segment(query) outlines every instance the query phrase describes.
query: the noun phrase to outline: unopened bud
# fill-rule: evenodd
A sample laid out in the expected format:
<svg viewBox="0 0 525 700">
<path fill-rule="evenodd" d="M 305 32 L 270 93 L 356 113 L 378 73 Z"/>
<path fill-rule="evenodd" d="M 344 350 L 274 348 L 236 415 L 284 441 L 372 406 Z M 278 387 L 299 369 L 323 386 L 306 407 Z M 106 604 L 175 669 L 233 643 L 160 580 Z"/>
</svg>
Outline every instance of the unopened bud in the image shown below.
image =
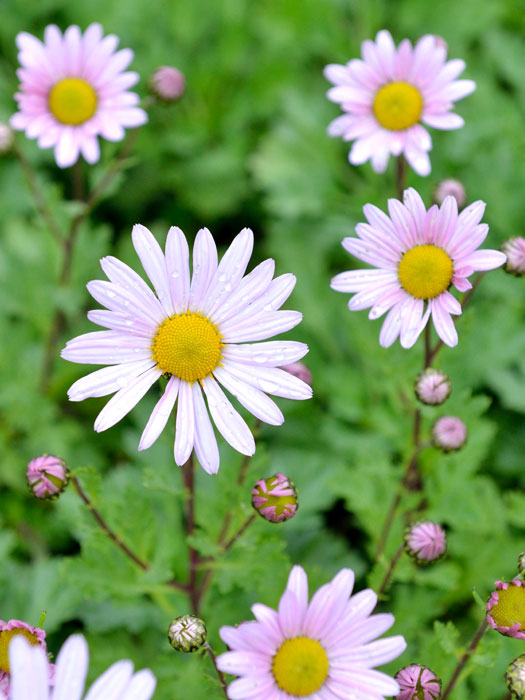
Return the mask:
<svg viewBox="0 0 525 700">
<path fill-rule="evenodd" d="M 165 102 L 172 102 L 181 98 L 185 90 L 185 78 L 181 71 L 171 66 L 161 66 L 155 70 L 150 80 L 150 89 L 156 96 Z"/>
<path fill-rule="evenodd" d="M 518 572 L 521 573 L 525 573 L 525 552 L 519 555 L 517 563 Z"/>
<path fill-rule="evenodd" d="M 501 250 L 507 257 L 507 259 L 503 269 L 508 273 L 518 277 L 525 275 L 525 238 L 521 237 L 513 237 L 504 242 L 501 246 Z"/>
<path fill-rule="evenodd" d="M 415 392 L 417 397 L 422 403 L 430 405 L 438 405 L 443 403 L 450 396 L 451 390 L 451 383 L 447 375 L 442 371 L 429 367 L 419 374 L 415 383 Z"/>
<path fill-rule="evenodd" d="M 455 451 L 461 449 L 467 441 L 467 427 L 463 421 L 457 417 L 451 416 L 443 416 L 436 420 L 432 428 L 433 445 L 445 452 Z"/>
<path fill-rule="evenodd" d="M 174 619 L 168 629 L 168 638 L 171 645 L 175 650 L 183 652 L 194 652 L 201 648 L 205 642 L 207 637 L 207 628 L 203 621 L 192 615 L 188 614 Z"/>
<path fill-rule="evenodd" d="M 440 678 L 428 667 L 416 664 L 411 664 L 399 670 L 394 677 L 400 687 L 400 691 L 395 700 L 436 700 L 440 697 L 442 683 Z"/>
<path fill-rule="evenodd" d="M 525 698 L 525 654 L 522 654 L 512 661 L 509 665 L 505 674 L 505 682 L 508 689 L 514 698 L 519 698 L 517 699 Z"/>
<path fill-rule="evenodd" d="M 276 523 L 288 520 L 294 516 L 298 508 L 298 501 L 296 488 L 290 479 L 281 473 L 279 473 L 271 477 L 257 481 L 252 490 L 252 505 L 261 517 L 270 522 Z"/>
<path fill-rule="evenodd" d="M 294 376 L 298 378 L 307 384 L 311 386 L 312 382 L 312 374 L 310 370 L 307 366 L 300 362 L 295 362 L 290 364 L 282 366 L 281 368 Z"/>
<path fill-rule="evenodd" d="M 435 42 L 436 47 L 439 48 L 444 48 L 447 52 L 448 50 L 448 45 L 446 41 L 442 36 L 438 35 L 433 35 Z"/>
<path fill-rule="evenodd" d="M 14 132 L 8 124 L 0 122 L 0 155 L 4 155 L 8 153 L 11 149 L 13 145 L 14 141 Z"/>
<path fill-rule="evenodd" d="M 420 564 L 428 564 L 436 561 L 444 555 L 446 550 L 446 534 L 442 527 L 437 523 L 430 521 L 419 521 L 414 523 L 406 529 L 404 536 L 405 548 L 410 557 Z"/>
<path fill-rule="evenodd" d="M 67 466 L 64 461 L 52 455 L 42 455 L 30 461 L 27 468 L 26 476 L 28 485 L 34 496 L 41 499 L 56 499 L 65 489 L 69 479 L 69 474 Z"/>
<path fill-rule="evenodd" d="M 452 196 L 456 199 L 459 210 L 466 204 L 466 192 L 464 186 L 460 181 L 452 179 L 445 179 L 437 185 L 434 195 L 435 202 L 440 206 L 447 196 Z"/>
</svg>

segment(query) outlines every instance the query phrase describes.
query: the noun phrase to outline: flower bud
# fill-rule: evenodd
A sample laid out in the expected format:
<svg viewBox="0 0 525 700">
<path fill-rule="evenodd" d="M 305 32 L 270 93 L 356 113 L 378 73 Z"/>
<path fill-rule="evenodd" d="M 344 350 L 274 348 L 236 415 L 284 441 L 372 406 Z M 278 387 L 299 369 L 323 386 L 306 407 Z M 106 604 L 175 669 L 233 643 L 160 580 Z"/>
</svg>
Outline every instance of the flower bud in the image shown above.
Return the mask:
<svg viewBox="0 0 525 700">
<path fill-rule="evenodd" d="M 436 700 L 440 697 L 442 681 L 430 668 L 416 664 L 411 664 L 399 670 L 394 677 L 400 687 L 400 691 L 395 700 Z"/>
<path fill-rule="evenodd" d="M 445 49 L 445 51 L 448 51 L 448 44 L 444 38 L 442 36 L 438 35 L 433 35 L 435 42 L 436 47 Z"/>
<path fill-rule="evenodd" d="M 445 452 L 455 451 L 461 449 L 467 441 L 467 428 L 464 422 L 457 417 L 451 416 L 443 416 L 436 420 L 432 428 L 433 445 Z"/>
<path fill-rule="evenodd" d="M 517 563 L 518 572 L 521 574 L 525 573 L 525 552 L 519 555 Z"/>
<path fill-rule="evenodd" d="M 525 654 L 522 654 L 510 663 L 505 674 L 505 682 L 509 691 L 512 695 L 512 697 L 520 699 L 525 697 Z"/>
<path fill-rule="evenodd" d="M 442 527 L 437 523 L 430 521 L 418 521 L 409 526 L 404 533 L 405 549 L 409 555 L 419 564 L 428 564 L 436 561 L 444 555 L 446 550 L 446 534 Z"/>
<path fill-rule="evenodd" d="M 298 502 L 297 491 L 294 484 L 289 478 L 279 473 L 271 477 L 257 481 L 252 490 L 252 505 L 257 512 L 267 521 L 276 523 L 288 520 L 294 516 L 298 508 Z"/>
<path fill-rule="evenodd" d="M 63 460 L 51 455 L 42 455 L 30 461 L 27 468 L 26 476 L 28 485 L 34 496 L 41 499 L 56 499 L 66 488 L 69 478 L 69 474 L 67 466 Z"/>
<path fill-rule="evenodd" d="M 440 207 L 447 196 L 452 196 L 456 199 L 459 210 L 466 204 L 466 194 L 465 189 L 462 183 L 453 179 L 445 179 L 438 184 L 434 193 L 434 200 Z"/>
<path fill-rule="evenodd" d="M 505 241 L 501 246 L 501 250 L 507 257 L 507 259 L 503 269 L 508 273 L 518 277 L 525 275 L 525 238 L 521 237 L 514 237 Z"/>
<path fill-rule="evenodd" d="M 185 91 L 185 76 L 177 69 L 170 66 L 161 66 L 155 70 L 150 80 L 150 89 L 158 98 L 167 103 L 176 101 L 181 98 Z"/>
<path fill-rule="evenodd" d="M 6 123 L 0 122 L 0 155 L 4 155 L 8 153 L 11 149 L 13 145 L 14 141 L 14 133 L 10 126 Z"/>
<path fill-rule="evenodd" d="M 194 652 L 201 648 L 205 642 L 207 637 L 207 628 L 203 621 L 193 615 L 187 614 L 174 619 L 168 629 L 168 638 L 171 645 L 175 650 L 183 652 Z"/>
<path fill-rule="evenodd" d="M 423 403 L 429 405 L 438 405 L 443 403 L 450 396 L 451 390 L 451 383 L 447 375 L 442 371 L 429 367 L 419 374 L 415 383 L 415 392 L 418 399 Z"/>
<path fill-rule="evenodd" d="M 497 630 L 500 634 L 521 639 L 525 639 L 525 583 L 519 579 L 515 579 L 509 582 L 503 582 L 499 580 L 495 582 L 496 590 L 492 592 L 486 604 L 487 616 L 487 621 L 491 627 Z"/>
<path fill-rule="evenodd" d="M 307 384 L 311 386 L 312 382 L 312 374 L 310 370 L 307 366 L 300 362 L 295 362 L 290 364 L 282 366 L 281 368 L 294 376 L 298 378 Z"/>
</svg>

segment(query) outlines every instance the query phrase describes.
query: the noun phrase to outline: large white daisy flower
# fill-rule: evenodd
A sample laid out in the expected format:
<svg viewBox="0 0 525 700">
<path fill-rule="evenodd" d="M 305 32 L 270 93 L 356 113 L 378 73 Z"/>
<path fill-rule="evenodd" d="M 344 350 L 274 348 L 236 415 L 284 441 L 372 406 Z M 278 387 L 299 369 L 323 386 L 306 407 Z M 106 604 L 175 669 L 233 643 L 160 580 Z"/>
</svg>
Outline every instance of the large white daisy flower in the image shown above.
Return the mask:
<svg viewBox="0 0 525 700">
<path fill-rule="evenodd" d="M 146 113 L 137 106 L 139 99 L 136 94 L 127 90 L 140 79 L 136 72 L 123 72 L 132 60 L 133 52 L 129 49 L 116 50 L 119 40 L 114 34 L 103 37 L 101 24 L 93 23 L 82 35 L 78 26 L 69 26 L 63 36 L 56 25 L 48 25 L 45 30 L 43 43 L 27 32 L 21 32 L 16 38 L 21 68 L 16 72 L 21 82 L 19 93 L 14 94 L 20 111 L 11 117 L 10 124 L 14 129 L 25 130 L 27 138 L 37 138 L 40 148 L 54 147 L 56 163 L 61 167 L 73 166 L 81 153 L 88 163 L 98 162 L 100 155 L 97 135 L 112 142 L 124 139 L 124 128 L 142 125 L 147 121 Z"/>
<path fill-rule="evenodd" d="M 375 171 L 382 172 L 386 169 L 390 154 L 397 156 L 403 153 L 413 169 L 422 176 L 429 175 L 431 168 L 428 152 L 432 149 L 431 136 L 421 123 L 437 129 L 448 130 L 460 128 L 464 123 L 462 117 L 451 112 L 455 101 L 473 92 L 476 86 L 472 80 L 455 80 L 465 68 L 465 61 L 458 59 L 446 61 L 447 51 L 442 41 L 431 35 L 424 36 L 413 46 L 407 38 L 396 48 L 390 33 L 384 29 L 377 34 L 375 42 L 367 40 L 362 43 L 362 60 L 353 59 L 344 66 L 333 64 L 325 67 L 325 77 L 336 86 L 328 90 L 328 98 L 340 104 L 345 114 L 337 118 L 329 125 L 328 132 L 331 136 L 341 136 L 345 141 L 355 140 L 349 155 L 350 162 L 356 166 L 370 160 Z"/>
<path fill-rule="evenodd" d="M 218 264 L 215 242 L 207 229 L 199 230 L 193 252 L 193 273 L 190 280 L 188 244 L 182 230 L 173 226 L 168 233 L 165 255 L 149 230 L 137 224 L 132 233 L 134 247 L 153 286 L 155 293 L 134 270 L 114 257 L 102 258 L 101 266 L 110 281 L 92 281 L 87 286 L 92 296 L 109 310 L 90 311 L 87 318 L 109 330 L 87 333 L 68 342 L 61 355 L 72 362 L 110 365 L 75 382 L 68 392 L 72 401 L 115 393 L 96 419 L 95 430 L 103 431 L 117 423 L 131 410 L 162 375 L 169 377 L 164 393 L 154 409 L 141 437 L 139 450 L 148 448 L 158 439 L 178 399 L 174 453 L 177 465 L 183 465 L 194 450 L 205 471 L 216 473 L 219 467 L 219 451 L 208 411 L 224 439 L 241 454 L 250 455 L 256 450 L 252 432 L 221 389 L 221 385 L 259 420 L 278 426 L 285 420 L 279 408 L 266 394 L 293 399 L 308 399 L 312 393 L 310 386 L 278 367 L 299 360 L 309 350 L 305 344 L 291 341 L 248 342 L 263 340 L 289 330 L 300 322 L 303 314 L 290 310 L 278 310 L 292 292 L 296 281 L 293 274 L 285 274 L 273 279 L 275 261 L 268 259 L 244 276 L 253 248 L 253 232 L 245 228 L 234 240 Z"/>
<path fill-rule="evenodd" d="M 53 688 L 49 688 L 49 663 L 44 650 L 39 646 L 32 646 L 21 636 L 14 637 L 9 647 L 9 659 L 11 670 L 11 684 L 8 696 L 0 694 L 0 700 L 82 700 L 87 671 L 89 655 L 86 641 L 82 635 L 73 635 L 64 643 L 57 657 Z M 152 697 L 156 684 L 156 679 L 149 669 L 144 669 L 134 674 L 132 663 L 126 659 L 115 663 L 110 667 L 94 682 L 84 700 L 148 700 Z"/>
</svg>

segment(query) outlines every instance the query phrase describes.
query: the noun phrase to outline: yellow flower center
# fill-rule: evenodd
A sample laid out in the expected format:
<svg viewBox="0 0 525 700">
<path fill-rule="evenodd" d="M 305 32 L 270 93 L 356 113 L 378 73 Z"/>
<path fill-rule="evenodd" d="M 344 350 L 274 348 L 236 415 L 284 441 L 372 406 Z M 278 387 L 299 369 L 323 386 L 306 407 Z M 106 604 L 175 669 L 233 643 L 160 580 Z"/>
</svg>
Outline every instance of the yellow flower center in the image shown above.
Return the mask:
<svg viewBox="0 0 525 700">
<path fill-rule="evenodd" d="M 385 85 L 379 89 L 375 96 L 373 104 L 373 110 L 377 120 L 384 127 L 390 130 L 405 130 L 418 122 L 423 108 L 423 99 L 421 93 L 411 84 L 404 82 L 393 82 Z"/>
<path fill-rule="evenodd" d="M 525 588 L 514 585 L 510 585 L 507 589 L 497 590 L 498 600 L 496 605 L 489 610 L 490 614 L 498 626 L 507 627 L 511 627 L 517 623 L 520 623 L 520 630 L 525 631 Z"/>
<path fill-rule="evenodd" d="M 318 641 L 305 637 L 295 637 L 284 642 L 274 656 L 272 670 L 276 682 L 280 689 L 294 696 L 307 696 L 317 691 L 324 683 L 328 675 L 329 665 L 327 655 Z"/>
<path fill-rule="evenodd" d="M 35 634 L 24 628 L 15 628 L 8 630 L 4 630 L 0 632 L 0 671 L 8 673 L 10 672 L 8 653 L 8 648 L 12 638 L 18 635 L 21 635 L 25 637 L 31 645 L 39 645 L 40 643 Z"/>
<path fill-rule="evenodd" d="M 221 358 L 221 336 L 216 326 L 206 317 L 199 313 L 188 312 L 167 318 L 159 327 L 154 337 L 151 348 L 152 356 L 158 367 L 165 373 L 174 375 L 187 382 L 192 382 L 203 379 L 212 372 L 219 363 Z"/>
<path fill-rule="evenodd" d="M 453 274 L 453 262 L 444 250 L 434 245 L 421 245 L 413 248 L 404 254 L 399 264 L 398 271 L 398 278 L 403 288 L 412 296 L 419 299 L 431 299 L 438 296 L 447 289 L 451 282 Z"/>
<path fill-rule="evenodd" d="M 97 96 L 95 91 L 89 83 L 82 79 L 78 78 L 65 78 L 54 85 L 49 94 L 48 100 L 50 109 L 57 120 L 64 124 L 73 125 L 78 125 L 83 123 L 90 119 L 95 113 L 97 104 Z"/>
</svg>

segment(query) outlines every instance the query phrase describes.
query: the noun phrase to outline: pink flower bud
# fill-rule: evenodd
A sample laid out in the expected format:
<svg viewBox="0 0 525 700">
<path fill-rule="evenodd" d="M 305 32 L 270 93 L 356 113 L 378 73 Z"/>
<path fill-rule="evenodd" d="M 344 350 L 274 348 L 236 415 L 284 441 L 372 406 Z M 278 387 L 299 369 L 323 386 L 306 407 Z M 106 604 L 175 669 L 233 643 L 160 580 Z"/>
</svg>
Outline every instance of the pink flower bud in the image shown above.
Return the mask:
<svg viewBox="0 0 525 700">
<path fill-rule="evenodd" d="M 42 455 L 30 461 L 27 469 L 26 476 L 28 485 L 35 497 L 42 499 L 54 499 L 65 490 L 69 479 L 69 475 L 66 463 L 57 457 L 50 455 Z"/>
<path fill-rule="evenodd" d="M 415 383 L 415 392 L 417 397 L 422 403 L 430 405 L 438 405 L 443 403 L 450 396 L 451 390 L 451 382 L 445 373 L 439 370 L 432 368 L 428 368 L 421 372 L 418 376 Z"/>
<path fill-rule="evenodd" d="M 411 664 L 399 670 L 394 677 L 400 687 L 400 691 L 394 700 L 437 700 L 441 692 L 441 679 L 428 667 L 416 664 Z"/>
<path fill-rule="evenodd" d="M 451 416 L 443 416 L 436 420 L 432 428 L 433 445 L 445 452 L 454 451 L 461 449 L 467 441 L 467 427 L 463 421 L 457 417 Z"/>
<path fill-rule="evenodd" d="M 525 275 L 525 238 L 521 237 L 513 237 L 504 242 L 501 246 L 501 251 L 508 257 L 503 269 L 507 272 L 518 277 Z"/>
<path fill-rule="evenodd" d="M 446 534 L 442 527 L 437 523 L 430 521 L 419 521 L 412 524 L 405 532 L 404 538 L 405 542 L 405 549 L 409 555 L 419 564 L 427 564 L 435 561 L 441 558 L 444 554 L 446 550 Z"/>
<path fill-rule="evenodd" d="M 297 490 L 289 478 L 279 473 L 271 477 L 257 481 L 252 490 L 252 505 L 259 514 L 259 515 L 270 522 L 276 523 L 284 521 L 293 517 L 297 511 L 298 507 Z"/>
<path fill-rule="evenodd" d="M 166 102 L 172 102 L 181 98 L 185 91 L 186 84 L 184 75 L 176 68 L 169 66 L 162 66 L 156 69 L 150 80 L 150 88 L 157 97 Z"/>
<path fill-rule="evenodd" d="M 295 362 L 290 364 L 282 366 L 281 368 L 294 376 L 298 378 L 307 384 L 311 386 L 312 382 L 312 374 L 310 370 L 307 366 L 300 362 Z"/>
<path fill-rule="evenodd" d="M 459 210 L 466 204 L 466 192 L 462 183 L 453 179 L 445 179 L 437 185 L 434 195 L 434 200 L 440 207 L 447 196 L 452 196 L 456 199 Z"/>
</svg>

